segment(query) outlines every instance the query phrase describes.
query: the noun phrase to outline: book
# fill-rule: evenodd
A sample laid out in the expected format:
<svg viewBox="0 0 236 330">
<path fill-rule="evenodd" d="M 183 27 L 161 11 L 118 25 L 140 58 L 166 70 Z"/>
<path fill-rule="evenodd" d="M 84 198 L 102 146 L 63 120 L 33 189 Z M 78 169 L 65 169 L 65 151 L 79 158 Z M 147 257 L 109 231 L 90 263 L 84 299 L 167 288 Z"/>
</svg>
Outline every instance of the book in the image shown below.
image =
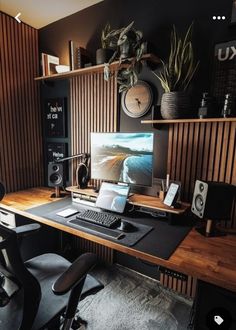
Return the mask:
<svg viewBox="0 0 236 330">
<path fill-rule="evenodd" d="M 45 62 L 44 57 L 45 53 L 41 53 L 41 72 L 42 76 L 45 76 L 46 75 L 45 70 Z"/>
<path fill-rule="evenodd" d="M 91 60 L 91 59 L 88 52 L 85 48 L 81 47 L 80 46 L 77 42 L 70 40 L 69 43 L 70 64 L 70 69 L 73 70 L 79 69 L 88 66 L 92 65 Z"/>
</svg>

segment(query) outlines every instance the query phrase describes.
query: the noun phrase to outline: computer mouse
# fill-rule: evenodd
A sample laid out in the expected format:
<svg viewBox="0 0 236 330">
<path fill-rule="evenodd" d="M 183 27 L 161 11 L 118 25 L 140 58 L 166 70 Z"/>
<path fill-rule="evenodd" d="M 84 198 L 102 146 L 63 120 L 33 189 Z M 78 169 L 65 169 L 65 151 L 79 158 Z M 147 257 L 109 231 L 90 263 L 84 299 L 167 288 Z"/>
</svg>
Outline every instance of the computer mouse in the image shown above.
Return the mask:
<svg viewBox="0 0 236 330">
<path fill-rule="evenodd" d="M 120 225 L 119 229 L 124 232 L 131 232 L 136 231 L 136 227 L 132 224 L 129 222 L 122 220 Z"/>
</svg>

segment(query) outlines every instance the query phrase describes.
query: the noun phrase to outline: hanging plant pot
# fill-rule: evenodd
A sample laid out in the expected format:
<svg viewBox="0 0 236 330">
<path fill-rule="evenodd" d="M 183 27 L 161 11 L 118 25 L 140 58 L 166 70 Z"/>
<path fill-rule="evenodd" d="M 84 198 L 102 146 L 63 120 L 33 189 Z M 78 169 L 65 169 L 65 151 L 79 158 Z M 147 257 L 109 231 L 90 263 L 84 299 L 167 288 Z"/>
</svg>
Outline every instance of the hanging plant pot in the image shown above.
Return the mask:
<svg viewBox="0 0 236 330">
<path fill-rule="evenodd" d="M 187 93 L 183 92 L 167 92 L 162 95 L 160 112 L 163 119 L 170 119 L 187 118 L 191 116 L 191 106 L 190 97 Z"/>
<path fill-rule="evenodd" d="M 101 64 L 108 63 L 114 52 L 112 49 L 104 48 L 99 48 L 101 49 L 97 49 L 96 54 L 96 63 L 97 65 Z"/>
</svg>

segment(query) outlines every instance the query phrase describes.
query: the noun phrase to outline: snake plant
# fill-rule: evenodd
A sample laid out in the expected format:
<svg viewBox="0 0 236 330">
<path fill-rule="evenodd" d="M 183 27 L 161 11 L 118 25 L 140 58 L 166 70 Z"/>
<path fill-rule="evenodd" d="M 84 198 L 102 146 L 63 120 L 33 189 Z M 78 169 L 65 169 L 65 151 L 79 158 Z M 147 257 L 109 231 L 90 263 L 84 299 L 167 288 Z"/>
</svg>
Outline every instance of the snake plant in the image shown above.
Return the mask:
<svg viewBox="0 0 236 330">
<path fill-rule="evenodd" d="M 163 70 L 159 73 L 154 73 L 160 81 L 163 88 L 165 92 L 180 91 L 186 91 L 194 75 L 199 64 L 199 61 L 195 63 L 192 42 L 191 40 L 192 38 L 193 22 L 189 27 L 183 39 L 177 35 L 175 25 L 173 28 L 171 35 L 170 52 L 169 57 L 167 62 L 162 61 Z"/>
</svg>

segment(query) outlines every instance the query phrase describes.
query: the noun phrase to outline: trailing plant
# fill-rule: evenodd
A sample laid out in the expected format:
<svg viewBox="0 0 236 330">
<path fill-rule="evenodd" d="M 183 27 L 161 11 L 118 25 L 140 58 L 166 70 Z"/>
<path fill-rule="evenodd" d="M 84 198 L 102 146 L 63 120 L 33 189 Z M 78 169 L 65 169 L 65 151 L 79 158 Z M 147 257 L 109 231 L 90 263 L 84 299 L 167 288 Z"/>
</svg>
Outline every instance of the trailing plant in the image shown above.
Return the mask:
<svg viewBox="0 0 236 330">
<path fill-rule="evenodd" d="M 142 65 L 141 60 L 144 50 L 143 33 L 133 28 L 134 22 L 133 20 L 128 26 L 115 30 L 111 30 L 109 26 L 105 27 L 104 32 L 102 35 L 102 39 L 108 46 L 114 50 L 114 55 L 110 58 L 109 62 L 105 64 L 104 71 L 104 79 L 108 81 L 111 75 L 109 66 L 114 60 L 119 60 L 119 66 L 117 74 L 117 81 L 119 85 L 119 93 L 135 85 L 138 80 L 138 75 L 141 70 Z M 125 68 L 121 65 L 125 63 Z"/>
<path fill-rule="evenodd" d="M 189 27 L 183 40 L 177 33 L 174 24 L 173 29 L 171 34 L 170 45 L 170 52 L 169 57 L 167 62 L 162 61 L 163 71 L 160 73 L 154 73 L 160 81 L 163 88 L 165 92 L 180 91 L 186 91 L 194 75 L 199 64 L 199 61 L 195 62 L 193 51 L 192 38 L 193 22 Z"/>
</svg>

